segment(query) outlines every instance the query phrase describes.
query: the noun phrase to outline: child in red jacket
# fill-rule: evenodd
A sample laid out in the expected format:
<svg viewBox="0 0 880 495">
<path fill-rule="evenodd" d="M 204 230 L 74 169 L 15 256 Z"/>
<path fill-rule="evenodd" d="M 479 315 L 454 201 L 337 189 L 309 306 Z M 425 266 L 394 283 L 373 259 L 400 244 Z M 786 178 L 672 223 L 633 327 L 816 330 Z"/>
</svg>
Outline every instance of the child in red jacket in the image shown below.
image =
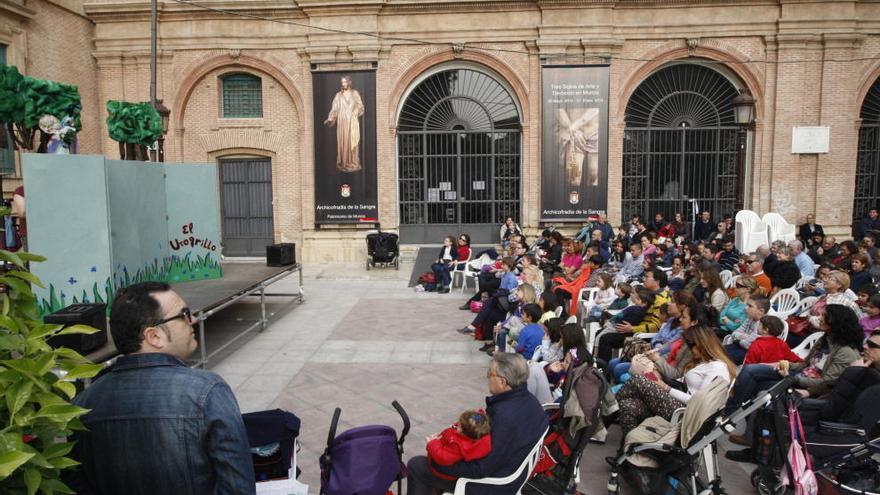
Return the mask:
<svg viewBox="0 0 880 495">
<path fill-rule="evenodd" d="M 793 353 L 787 343 L 779 338 L 784 329 L 782 321 L 778 317 L 770 315 L 766 315 L 760 319 L 760 323 L 757 330 L 758 336 L 752 343 L 749 348 L 744 360 L 743 365 L 754 364 L 767 364 L 776 363 L 783 360 L 791 362 L 801 362 L 802 360 L 799 356 Z"/>
<path fill-rule="evenodd" d="M 490 420 L 484 411 L 469 410 L 462 413 L 457 423 L 439 433 L 427 438 L 427 454 L 433 474 L 444 479 L 456 479 L 437 472 L 432 465 L 448 466 L 460 461 L 471 461 L 485 457 L 491 452 Z"/>
</svg>

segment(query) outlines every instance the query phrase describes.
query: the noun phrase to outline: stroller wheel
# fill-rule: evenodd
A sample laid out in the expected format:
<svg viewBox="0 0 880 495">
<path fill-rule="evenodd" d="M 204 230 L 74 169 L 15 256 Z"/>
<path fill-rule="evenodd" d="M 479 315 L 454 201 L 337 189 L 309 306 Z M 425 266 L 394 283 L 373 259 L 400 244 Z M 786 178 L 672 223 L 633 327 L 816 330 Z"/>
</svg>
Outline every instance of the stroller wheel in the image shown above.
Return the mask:
<svg viewBox="0 0 880 495">
<path fill-rule="evenodd" d="M 370 260 L 367 260 L 366 263 L 366 269 L 368 272 L 371 268 L 371 264 Z"/>
<path fill-rule="evenodd" d="M 399 270 L 400 264 L 399 260 L 399 256 L 396 256 L 394 262 L 395 270 Z"/>
</svg>

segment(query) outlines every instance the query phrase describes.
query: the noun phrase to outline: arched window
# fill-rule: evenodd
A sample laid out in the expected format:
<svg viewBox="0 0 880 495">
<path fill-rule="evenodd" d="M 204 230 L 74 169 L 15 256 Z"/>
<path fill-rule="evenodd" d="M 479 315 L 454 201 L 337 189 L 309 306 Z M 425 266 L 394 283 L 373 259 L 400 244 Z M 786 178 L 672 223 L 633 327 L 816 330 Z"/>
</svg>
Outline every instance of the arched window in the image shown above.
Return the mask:
<svg viewBox="0 0 880 495">
<path fill-rule="evenodd" d="M 736 126 L 731 101 L 739 93 L 730 80 L 717 70 L 697 63 L 681 63 L 665 67 L 653 73 L 639 85 L 626 106 L 623 151 L 623 179 L 622 206 L 624 219 L 635 213 L 651 219 L 658 212 L 669 218 L 676 212 L 687 214 L 691 209 L 690 200 L 697 200 L 701 210 L 708 210 L 718 219 L 722 213 L 733 213 L 742 202 L 741 169 L 738 146 L 740 129 Z"/>
<path fill-rule="evenodd" d="M 261 78 L 250 74 L 231 74 L 222 77 L 222 118 L 261 118 L 263 114 L 262 87 Z"/>
<path fill-rule="evenodd" d="M 880 201 L 880 79 L 878 79 L 870 89 L 863 103 L 860 115 L 861 122 L 859 133 L 857 164 L 854 196 L 853 223 L 858 222 L 865 217 L 871 208 L 877 208 Z"/>
<path fill-rule="evenodd" d="M 487 73 L 471 68 L 454 68 L 431 74 L 413 88 L 402 105 L 398 122 L 398 169 L 401 236 L 412 242 L 436 242 L 451 231 L 469 232 L 473 242 L 496 242 L 497 226 L 508 216 L 520 219 L 520 114 L 511 94 L 501 82 Z"/>
</svg>

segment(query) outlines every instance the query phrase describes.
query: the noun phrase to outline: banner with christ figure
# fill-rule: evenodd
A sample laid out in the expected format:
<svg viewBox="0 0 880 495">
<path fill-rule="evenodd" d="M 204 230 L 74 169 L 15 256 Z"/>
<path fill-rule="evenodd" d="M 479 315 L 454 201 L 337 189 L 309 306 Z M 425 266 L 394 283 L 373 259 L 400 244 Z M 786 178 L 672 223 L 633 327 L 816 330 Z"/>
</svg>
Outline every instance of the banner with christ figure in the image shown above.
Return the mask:
<svg viewBox="0 0 880 495">
<path fill-rule="evenodd" d="M 349 71 L 315 71 L 312 76 L 314 127 L 315 187 L 315 224 L 342 224 L 378 221 L 377 200 L 375 70 L 353 70 Z"/>
<path fill-rule="evenodd" d="M 609 66 L 600 66 L 546 66 L 542 68 L 543 95 L 542 138 L 542 182 L 541 221 L 581 221 L 588 215 L 607 212 L 608 155 L 608 116 Z"/>
</svg>

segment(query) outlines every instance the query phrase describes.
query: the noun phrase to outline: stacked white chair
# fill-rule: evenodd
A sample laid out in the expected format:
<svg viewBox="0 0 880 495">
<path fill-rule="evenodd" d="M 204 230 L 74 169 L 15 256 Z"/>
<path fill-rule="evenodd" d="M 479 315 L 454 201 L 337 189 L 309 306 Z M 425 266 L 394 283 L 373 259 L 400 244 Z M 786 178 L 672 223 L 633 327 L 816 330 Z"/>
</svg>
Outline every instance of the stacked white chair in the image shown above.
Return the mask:
<svg viewBox="0 0 880 495">
<path fill-rule="evenodd" d="M 796 229 L 794 225 L 787 222 L 779 213 L 769 212 L 762 217 L 762 221 L 767 225 L 767 236 L 770 243 L 779 240 L 787 243 L 796 239 Z"/>
<path fill-rule="evenodd" d="M 767 230 L 767 226 L 758 216 L 754 211 L 748 210 L 740 210 L 735 217 L 736 226 L 735 235 L 735 246 L 738 251 L 742 253 L 753 253 L 760 245 L 769 244 Z"/>
</svg>

